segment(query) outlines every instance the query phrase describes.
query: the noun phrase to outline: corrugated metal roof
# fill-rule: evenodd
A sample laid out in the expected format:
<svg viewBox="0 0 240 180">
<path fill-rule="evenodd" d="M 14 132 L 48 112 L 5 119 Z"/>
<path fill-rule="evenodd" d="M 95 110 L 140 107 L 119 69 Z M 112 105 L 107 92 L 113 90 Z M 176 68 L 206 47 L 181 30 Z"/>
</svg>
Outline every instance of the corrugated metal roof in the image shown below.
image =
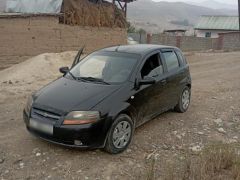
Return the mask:
<svg viewBox="0 0 240 180">
<path fill-rule="evenodd" d="M 6 1 L 6 5 L 5 12 L 10 13 L 33 13 L 31 14 L 40 13 L 60 13 L 61 8 L 63 1 L 63 0 L 24 0 L 4 0 Z M 3 0 L 0 0 L 1 1 Z"/>
<path fill-rule="evenodd" d="M 195 29 L 200 29 L 217 30 L 229 30 L 234 31 L 239 30 L 239 21 L 238 16 L 201 16 L 201 17 L 198 23 L 195 27 Z"/>
</svg>

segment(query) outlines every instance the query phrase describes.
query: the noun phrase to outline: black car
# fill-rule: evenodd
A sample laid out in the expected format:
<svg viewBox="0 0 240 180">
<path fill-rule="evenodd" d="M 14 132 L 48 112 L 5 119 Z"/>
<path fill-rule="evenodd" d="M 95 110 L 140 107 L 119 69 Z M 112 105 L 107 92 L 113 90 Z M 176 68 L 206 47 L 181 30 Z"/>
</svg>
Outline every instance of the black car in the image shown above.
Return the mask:
<svg viewBox="0 0 240 180">
<path fill-rule="evenodd" d="M 124 151 L 128 146 L 131 141 L 133 134 L 135 128 L 164 112 L 173 109 L 180 113 L 186 112 L 190 104 L 191 88 L 191 79 L 188 65 L 182 53 L 178 48 L 158 45 L 127 45 L 106 48 L 92 53 L 79 61 L 82 50 L 79 52 L 71 68 L 65 67 L 59 69 L 64 75 L 35 93 L 30 97 L 23 113 L 27 129 L 33 134 L 41 138 L 58 144 L 72 147 L 91 148 L 104 148 L 107 152 L 115 154 Z"/>
</svg>

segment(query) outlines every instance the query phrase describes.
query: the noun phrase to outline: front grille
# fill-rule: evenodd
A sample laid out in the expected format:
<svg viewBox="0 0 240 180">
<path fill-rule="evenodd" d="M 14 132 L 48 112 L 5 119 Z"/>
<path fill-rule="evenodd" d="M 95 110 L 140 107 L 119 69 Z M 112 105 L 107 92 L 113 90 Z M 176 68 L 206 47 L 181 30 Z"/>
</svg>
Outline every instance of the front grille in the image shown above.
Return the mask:
<svg viewBox="0 0 240 180">
<path fill-rule="evenodd" d="M 40 109 L 33 108 L 31 114 L 32 117 L 35 118 L 39 118 L 44 119 L 53 120 L 55 121 L 60 119 L 60 115 L 58 115 L 58 114 L 47 111 Z"/>
</svg>

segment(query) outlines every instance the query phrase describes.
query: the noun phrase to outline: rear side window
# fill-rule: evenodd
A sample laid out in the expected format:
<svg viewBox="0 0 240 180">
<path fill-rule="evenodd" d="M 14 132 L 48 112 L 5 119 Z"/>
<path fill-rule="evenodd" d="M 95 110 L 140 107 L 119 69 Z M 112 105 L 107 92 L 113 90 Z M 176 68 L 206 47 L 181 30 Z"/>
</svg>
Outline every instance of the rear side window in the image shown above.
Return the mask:
<svg viewBox="0 0 240 180">
<path fill-rule="evenodd" d="M 164 52 L 163 55 L 165 59 L 168 71 L 171 71 L 179 67 L 180 66 L 179 63 L 177 56 L 175 53 L 176 52 L 170 51 L 168 52 Z"/>
<path fill-rule="evenodd" d="M 186 60 L 182 53 L 178 50 L 176 50 L 176 54 L 178 55 L 179 59 L 182 64 L 187 64 Z"/>
</svg>

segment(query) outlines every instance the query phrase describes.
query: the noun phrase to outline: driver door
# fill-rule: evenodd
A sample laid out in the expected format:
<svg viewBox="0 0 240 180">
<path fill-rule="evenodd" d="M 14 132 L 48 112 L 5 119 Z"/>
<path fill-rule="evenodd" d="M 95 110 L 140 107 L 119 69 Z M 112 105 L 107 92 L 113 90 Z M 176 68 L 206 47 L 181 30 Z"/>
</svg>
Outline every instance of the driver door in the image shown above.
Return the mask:
<svg viewBox="0 0 240 180">
<path fill-rule="evenodd" d="M 160 57 L 160 52 L 158 51 L 148 56 L 142 65 L 138 74 L 138 78 L 142 79 L 146 76 L 153 77 L 156 81 L 156 83 L 152 85 L 142 85 L 137 91 L 135 95 L 135 106 L 138 112 L 138 119 L 137 126 L 138 126 L 144 123 L 160 113 L 163 110 L 164 106 L 164 102 L 161 101 L 162 95 L 163 97 L 165 91 L 163 87 L 165 86 L 166 82 L 165 80 L 164 82 L 165 74 L 165 70 L 164 66 Z"/>
</svg>

